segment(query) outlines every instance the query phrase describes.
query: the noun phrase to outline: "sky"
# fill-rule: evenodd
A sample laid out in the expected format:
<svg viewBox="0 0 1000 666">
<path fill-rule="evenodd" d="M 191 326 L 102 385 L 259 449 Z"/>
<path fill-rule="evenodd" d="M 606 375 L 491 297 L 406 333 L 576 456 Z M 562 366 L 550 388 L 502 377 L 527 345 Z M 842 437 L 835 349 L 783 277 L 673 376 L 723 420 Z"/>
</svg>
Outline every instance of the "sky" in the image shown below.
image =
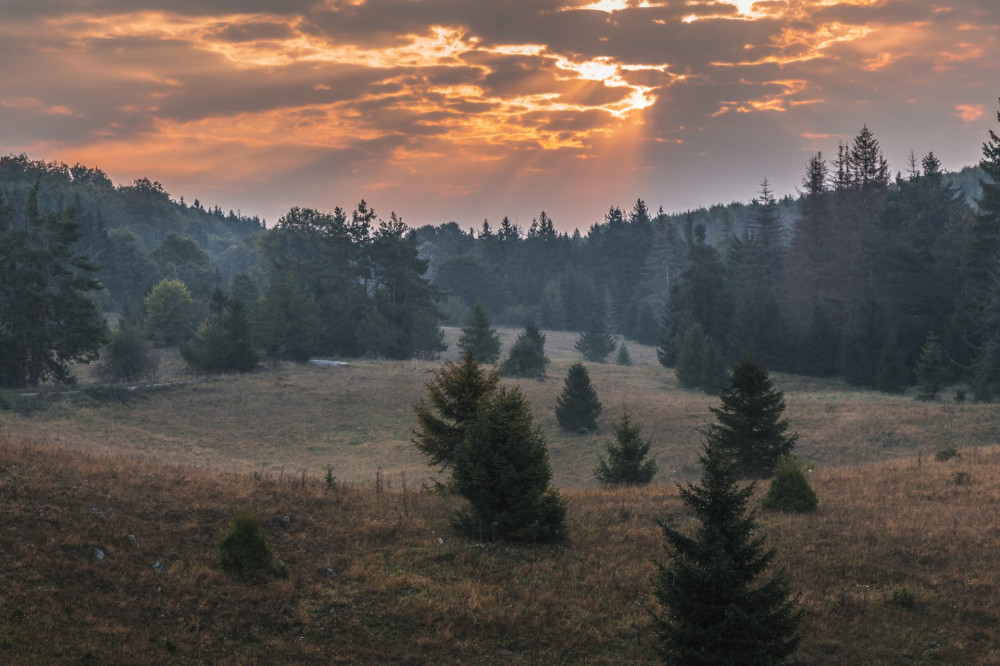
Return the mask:
<svg viewBox="0 0 1000 666">
<path fill-rule="evenodd" d="M 678 211 L 753 198 L 765 177 L 778 196 L 797 192 L 809 157 L 819 150 L 830 158 L 866 124 L 880 141 L 893 171 L 906 169 L 908 156 L 933 151 L 950 171 L 977 163 L 989 128 L 996 129 L 1000 86 L 1000 1 L 991 0 L 207 0 L 0 0 L 0 153 L 101 168 L 119 185 L 144 176 L 160 182 L 172 196 L 263 217 L 272 224 L 292 206 L 353 209 L 362 198 L 384 218 L 393 210 L 411 226 L 456 221 L 465 229 L 508 217 L 524 228 L 544 210 L 561 230 L 587 229 L 615 205 L 627 210 L 641 197 L 652 210 Z"/>
</svg>

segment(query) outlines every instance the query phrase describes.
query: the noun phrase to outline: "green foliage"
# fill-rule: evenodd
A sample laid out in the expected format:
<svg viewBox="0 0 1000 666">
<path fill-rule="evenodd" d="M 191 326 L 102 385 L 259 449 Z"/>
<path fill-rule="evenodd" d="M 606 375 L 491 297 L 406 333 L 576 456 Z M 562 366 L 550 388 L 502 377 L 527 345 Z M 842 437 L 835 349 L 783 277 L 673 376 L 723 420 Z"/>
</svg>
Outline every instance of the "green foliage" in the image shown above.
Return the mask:
<svg viewBox="0 0 1000 666">
<path fill-rule="evenodd" d="M 148 341 L 139 329 L 124 319 L 120 319 L 118 325 L 109 342 L 102 352 L 95 372 L 105 382 L 127 382 L 154 373 L 157 367 L 157 359 L 152 355 Z"/>
<path fill-rule="evenodd" d="M 454 474 L 456 490 L 471 503 L 469 509 L 454 518 L 456 530 L 477 538 L 527 542 L 551 542 L 563 539 L 566 534 L 564 501 L 550 484 L 552 474 L 545 440 L 539 429 L 533 426 L 530 407 L 519 389 L 502 387 L 482 398 L 475 419 L 469 426 L 464 439 L 455 453 Z"/>
<path fill-rule="evenodd" d="M 591 383 L 588 371 L 582 363 L 578 362 L 569 367 L 562 393 L 557 398 L 555 412 L 558 423 L 563 430 L 574 432 L 584 429 L 589 430 L 597 430 L 597 425 L 596 421 L 602 410 L 596 391 Z"/>
<path fill-rule="evenodd" d="M 82 234 L 73 208 L 45 216 L 38 211 L 38 182 L 29 193 L 25 224 L 12 226 L 13 208 L 0 198 L 0 345 L 0 387 L 16 388 L 36 384 L 50 378 L 63 382 L 71 378 L 70 363 L 95 361 L 101 346 L 107 341 L 106 326 L 99 316 L 92 294 L 102 289 L 100 283 L 91 276 L 97 269 L 87 257 L 73 249 Z"/>
<path fill-rule="evenodd" d="M 248 372 L 254 370 L 259 362 L 259 357 L 251 337 L 250 325 L 243 302 L 234 297 L 227 297 L 220 289 L 213 296 L 210 315 L 191 339 L 181 347 L 182 357 L 197 371 L 210 373 L 233 372 Z"/>
<path fill-rule="evenodd" d="M 462 333 L 458 343 L 459 347 L 463 354 L 472 353 L 479 362 L 489 364 L 495 363 L 499 359 L 501 347 L 499 335 L 491 327 L 491 322 L 488 314 L 481 304 L 477 302 L 470 311 L 466 327 L 462 329 Z"/>
<path fill-rule="evenodd" d="M 318 351 L 321 334 L 319 308 L 313 295 L 299 280 L 293 272 L 287 271 L 274 276 L 268 290 L 254 306 L 253 316 L 255 341 L 269 357 L 300 362 L 305 361 Z"/>
<path fill-rule="evenodd" d="M 875 380 L 875 388 L 882 392 L 895 394 L 902 393 L 909 382 L 909 369 L 906 363 L 905 350 L 899 345 L 895 332 L 891 331 L 886 337 L 879 354 Z"/>
<path fill-rule="evenodd" d="M 582 355 L 584 359 L 593 362 L 603 362 L 617 347 L 617 338 L 609 333 L 601 318 L 594 318 L 586 331 L 581 334 L 574 344 L 574 348 Z"/>
<path fill-rule="evenodd" d="M 191 334 L 193 326 L 192 299 L 187 288 L 182 281 L 165 278 L 155 285 L 145 299 L 146 320 L 144 326 L 147 336 L 158 346 L 174 346 L 183 343 Z"/>
<path fill-rule="evenodd" d="M 945 364 L 944 352 L 937 335 L 933 331 L 928 333 L 927 339 L 922 348 L 920 357 L 914 369 L 917 380 L 917 399 L 923 401 L 930 401 L 937 400 L 943 387 L 951 376 Z"/>
<path fill-rule="evenodd" d="M 893 588 L 889 602 L 893 605 L 905 609 L 912 609 L 916 604 L 916 595 L 911 591 L 905 588 Z"/>
<path fill-rule="evenodd" d="M 957 457 L 961 457 L 961 455 L 954 446 L 949 446 L 940 450 L 935 453 L 935 460 L 942 462 L 950 460 Z"/>
<path fill-rule="evenodd" d="M 456 451 L 464 439 L 468 427 L 475 418 L 480 401 L 495 391 L 499 383 L 499 376 L 496 370 L 482 367 L 474 355 L 467 351 L 459 363 L 447 362 L 427 385 L 429 405 L 422 401 L 414 406 L 419 427 L 414 431 L 414 443 L 421 452 L 430 458 L 430 463 L 446 469 L 452 466 Z"/>
<path fill-rule="evenodd" d="M 792 513 L 810 512 L 816 510 L 818 503 L 818 498 L 809 484 L 806 473 L 800 460 L 792 454 L 779 457 L 769 489 L 763 500 L 763 506 L 768 509 Z"/>
<path fill-rule="evenodd" d="M 654 591 L 661 610 L 655 619 L 662 651 L 668 662 L 687 665 L 748 664 L 775 664 L 783 662 L 796 650 L 801 638 L 798 632 L 801 615 L 790 592 L 787 579 L 781 575 L 765 576 L 776 552 L 774 548 L 767 548 L 747 504 L 754 490 L 753 485 L 740 488 L 738 473 L 727 451 L 709 437 L 700 458 L 703 469 L 701 483 L 680 488 L 682 501 L 700 522 L 694 535 L 661 523 L 670 561 L 665 565 L 657 563 L 658 572 Z"/>
<path fill-rule="evenodd" d="M 544 377 L 549 360 L 544 353 L 545 336 L 534 323 L 529 323 L 518 336 L 511 348 L 507 358 L 502 365 L 501 374 L 505 376 L 518 377 L 540 378 Z"/>
<path fill-rule="evenodd" d="M 699 389 L 708 394 L 715 395 L 726 381 L 726 369 L 718 348 L 706 335 L 700 324 L 690 320 L 679 332 L 676 347 L 676 364 L 675 373 L 681 387 L 691 389 Z"/>
<path fill-rule="evenodd" d="M 632 366 L 632 361 L 627 346 L 622 342 L 619 346 L 618 353 L 616 359 L 616 364 L 622 366 Z"/>
<path fill-rule="evenodd" d="M 272 554 L 267 544 L 261 521 L 249 511 L 234 510 L 228 531 L 218 543 L 215 556 L 215 563 L 223 569 L 235 572 L 247 578 L 256 579 L 273 573 L 284 574 L 283 566 L 274 564 Z"/>
<path fill-rule="evenodd" d="M 719 422 L 709 427 L 707 438 L 722 451 L 732 456 L 740 476 L 752 478 L 766 478 L 770 476 L 780 457 L 791 452 L 799 435 L 788 433 L 789 421 L 781 418 L 785 408 L 784 393 L 774 388 L 773 381 L 765 369 L 747 354 L 742 357 L 732 369 L 729 384 L 720 393 L 721 407 L 710 409 Z"/>
<path fill-rule="evenodd" d="M 652 442 L 642 437 L 641 425 L 633 422 L 627 409 L 623 409 L 621 416 L 613 424 L 614 440 L 606 443 L 607 460 L 600 456 L 598 466 L 594 469 L 595 478 L 604 485 L 644 485 L 651 481 L 658 469 L 654 460 L 646 460 Z"/>
</svg>

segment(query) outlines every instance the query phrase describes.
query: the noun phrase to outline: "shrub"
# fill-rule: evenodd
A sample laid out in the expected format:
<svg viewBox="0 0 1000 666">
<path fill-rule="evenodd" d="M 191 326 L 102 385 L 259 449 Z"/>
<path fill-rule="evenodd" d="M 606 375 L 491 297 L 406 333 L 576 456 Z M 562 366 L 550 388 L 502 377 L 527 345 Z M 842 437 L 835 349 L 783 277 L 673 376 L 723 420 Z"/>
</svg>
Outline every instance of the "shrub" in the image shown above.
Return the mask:
<svg viewBox="0 0 1000 666">
<path fill-rule="evenodd" d="M 816 510 L 818 503 L 817 496 L 809 484 L 802 465 L 798 458 L 793 455 L 784 455 L 779 458 L 771 484 L 763 502 L 764 508 L 791 513 L 810 512 Z"/>
<path fill-rule="evenodd" d="M 284 573 L 284 566 L 275 566 L 272 554 L 266 542 L 261 521 L 248 511 L 234 510 L 228 532 L 218 543 L 215 559 L 216 564 L 224 569 L 238 573 L 249 578 L 258 578 L 271 573 Z"/>
<path fill-rule="evenodd" d="M 955 485 L 968 485 L 971 481 L 971 474 L 965 471 L 958 471 L 953 474 L 951 478 L 951 482 Z"/>
<path fill-rule="evenodd" d="M 152 356 L 150 346 L 140 330 L 130 325 L 126 320 L 122 319 L 107 345 L 101 353 L 99 362 L 96 368 L 96 374 L 102 380 L 108 382 L 126 382 L 150 375 L 156 371 L 157 360 Z"/>
<path fill-rule="evenodd" d="M 892 590 L 890 601 L 891 604 L 904 609 L 910 609 L 914 607 L 916 602 L 916 595 L 912 592 L 904 588 L 896 588 Z"/>
<path fill-rule="evenodd" d="M 960 454 L 954 446 L 949 446 L 936 452 L 935 456 L 935 460 L 943 462 L 961 456 Z"/>
</svg>

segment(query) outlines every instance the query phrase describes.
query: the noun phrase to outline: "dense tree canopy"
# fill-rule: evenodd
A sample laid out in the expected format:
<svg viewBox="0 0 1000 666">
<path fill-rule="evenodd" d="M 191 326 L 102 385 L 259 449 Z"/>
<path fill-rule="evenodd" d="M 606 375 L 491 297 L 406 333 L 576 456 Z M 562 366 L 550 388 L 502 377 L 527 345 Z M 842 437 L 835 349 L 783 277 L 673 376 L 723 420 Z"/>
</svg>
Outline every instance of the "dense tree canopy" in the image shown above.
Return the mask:
<svg viewBox="0 0 1000 666">
<path fill-rule="evenodd" d="M 46 379 L 61 381 L 70 379 L 70 362 L 96 360 L 100 348 L 107 339 L 106 326 L 99 316 L 93 295 L 102 288 L 94 276 L 98 269 L 88 258 L 76 251 L 76 243 L 81 237 L 80 225 L 73 208 L 45 215 L 38 210 L 38 183 L 31 189 L 23 219 L 16 221 L 13 206 L 0 197 L 0 387 L 33 386 Z"/>
</svg>

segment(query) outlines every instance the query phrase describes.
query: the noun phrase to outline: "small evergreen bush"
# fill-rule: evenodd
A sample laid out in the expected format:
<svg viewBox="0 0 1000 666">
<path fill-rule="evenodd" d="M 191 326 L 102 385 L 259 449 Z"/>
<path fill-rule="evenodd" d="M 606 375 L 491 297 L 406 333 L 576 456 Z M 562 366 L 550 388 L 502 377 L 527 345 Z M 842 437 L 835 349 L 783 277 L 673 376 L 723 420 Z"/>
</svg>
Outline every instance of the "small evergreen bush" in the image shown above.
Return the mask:
<svg viewBox="0 0 1000 666">
<path fill-rule="evenodd" d="M 619 347 L 618 352 L 616 359 L 616 364 L 623 366 L 632 366 L 632 361 L 627 346 L 622 342 Z"/>
<path fill-rule="evenodd" d="M 583 430 L 597 430 L 597 420 L 602 410 L 602 406 L 590 380 L 589 374 L 585 366 L 579 362 L 574 364 L 569 368 L 562 393 L 558 396 L 555 411 L 557 420 L 561 428 L 570 432 L 577 432 Z"/>
<path fill-rule="evenodd" d="M 595 478 L 604 485 L 638 485 L 649 484 L 658 469 L 654 460 L 645 460 L 651 446 L 651 441 L 642 437 L 642 427 L 632 421 L 627 408 L 613 424 L 614 440 L 606 443 L 607 461 L 603 456 L 599 457 L 599 465 L 594 469 Z"/>
<path fill-rule="evenodd" d="M 284 574 L 284 566 L 275 566 L 272 554 L 266 542 L 261 521 L 249 511 L 234 510 L 231 523 L 228 531 L 218 544 L 215 559 L 216 564 L 224 569 L 238 573 L 249 578 L 258 578 L 271 573 Z"/>
<path fill-rule="evenodd" d="M 818 503 L 817 496 L 809 484 L 802 464 L 795 455 L 784 455 L 779 458 L 770 487 L 763 501 L 763 506 L 768 509 L 791 513 L 802 513 L 816 510 Z"/>
<path fill-rule="evenodd" d="M 960 456 L 960 454 L 954 446 L 949 446 L 936 452 L 935 456 L 935 460 L 942 462 L 947 461 Z"/>
</svg>

